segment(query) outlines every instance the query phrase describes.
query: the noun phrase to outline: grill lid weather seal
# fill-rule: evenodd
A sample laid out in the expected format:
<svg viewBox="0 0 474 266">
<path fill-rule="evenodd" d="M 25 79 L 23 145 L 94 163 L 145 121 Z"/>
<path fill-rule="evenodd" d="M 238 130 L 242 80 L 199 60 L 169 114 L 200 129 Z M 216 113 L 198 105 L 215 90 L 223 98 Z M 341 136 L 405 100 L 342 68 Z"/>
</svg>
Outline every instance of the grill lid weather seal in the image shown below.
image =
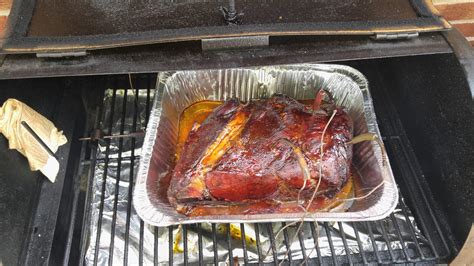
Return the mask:
<svg viewBox="0 0 474 266">
<path fill-rule="evenodd" d="M 299 1 L 285 0 L 268 1 L 264 0 L 200 0 L 174 1 L 164 0 L 150 1 L 132 0 L 126 5 L 119 1 L 54 1 L 53 5 L 50 0 L 18 0 L 13 2 L 12 12 L 7 23 L 5 38 L 0 40 L 0 53 L 6 54 L 25 53 L 58 53 L 77 54 L 92 50 L 163 43 L 190 41 L 197 41 L 219 38 L 232 38 L 250 36 L 290 36 L 313 35 L 353 35 L 382 36 L 389 35 L 391 39 L 406 35 L 415 36 L 419 33 L 445 30 L 450 28 L 449 24 L 437 14 L 429 0 L 379 0 L 375 1 L 357 0 L 332 1 L 328 0 L 303 0 Z"/>
</svg>

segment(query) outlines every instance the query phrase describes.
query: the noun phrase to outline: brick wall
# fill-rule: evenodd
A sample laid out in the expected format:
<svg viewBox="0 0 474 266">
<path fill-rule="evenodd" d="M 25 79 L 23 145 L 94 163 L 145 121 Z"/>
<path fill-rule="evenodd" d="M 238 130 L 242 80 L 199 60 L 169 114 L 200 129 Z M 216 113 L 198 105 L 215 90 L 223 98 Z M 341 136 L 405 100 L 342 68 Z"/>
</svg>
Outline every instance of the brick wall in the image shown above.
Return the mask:
<svg viewBox="0 0 474 266">
<path fill-rule="evenodd" d="M 0 0 L 0 38 L 4 35 L 2 34 L 4 26 L 6 22 L 6 20 L 10 12 L 10 11 L 12 0 Z"/>
<path fill-rule="evenodd" d="M 446 19 L 451 23 L 453 27 L 457 28 L 470 42 L 473 47 L 474 45 L 474 0 L 433 0 L 433 4 Z"/>
</svg>

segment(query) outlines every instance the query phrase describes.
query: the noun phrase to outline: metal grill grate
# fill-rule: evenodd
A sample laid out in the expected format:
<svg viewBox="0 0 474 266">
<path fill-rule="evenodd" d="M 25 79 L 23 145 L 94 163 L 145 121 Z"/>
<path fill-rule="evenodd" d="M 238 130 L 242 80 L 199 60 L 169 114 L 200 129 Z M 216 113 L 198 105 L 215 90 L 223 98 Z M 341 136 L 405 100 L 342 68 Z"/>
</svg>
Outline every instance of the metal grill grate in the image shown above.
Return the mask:
<svg viewBox="0 0 474 266">
<path fill-rule="evenodd" d="M 406 136 L 391 134 L 385 141 L 396 179 L 403 192 L 397 210 L 384 220 L 359 223 L 305 223 L 295 242 L 291 242 L 295 228 L 289 227 L 277 240 L 274 233 L 285 223 L 265 224 L 201 224 L 162 228 L 147 226 L 134 212 L 131 198 L 142 139 L 138 138 L 110 139 L 93 144 L 90 159 L 82 162 L 90 171 L 82 238 L 82 262 L 89 264 L 156 264 L 167 263 L 198 264 L 226 262 L 231 265 L 239 263 L 252 263 L 265 264 L 280 260 L 288 249 L 287 261 L 291 264 L 309 261 L 320 264 L 400 263 L 417 262 L 440 262 L 452 255 L 452 251 L 445 238 L 420 180 L 422 175 Z M 124 77 L 115 78 L 106 92 L 106 99 L 97 126 L 107 134 L 125 134 L 139 130 L 146 125 L 153 98 L 156 79 L 154 75 L 141 75 L 133 78 L 133 85 Z M 396 113 L 389 110 L 390 105 L 383 92 L 374 93 L 383 105 L 380 109 L 385 119 L 380 119 L 381 128 L 388 121 L 398 121 L 397 117 L 385 117 Z"/>
</svg>

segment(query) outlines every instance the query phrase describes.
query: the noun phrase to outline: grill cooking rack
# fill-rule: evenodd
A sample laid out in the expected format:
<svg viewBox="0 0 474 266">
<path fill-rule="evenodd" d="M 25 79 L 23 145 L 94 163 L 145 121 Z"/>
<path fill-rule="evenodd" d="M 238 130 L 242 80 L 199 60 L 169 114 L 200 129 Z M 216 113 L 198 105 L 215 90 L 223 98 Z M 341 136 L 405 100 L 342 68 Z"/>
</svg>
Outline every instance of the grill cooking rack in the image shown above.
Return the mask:
<svg viewBox="0 0 474 266">
<path fill-rule="evenodd" d="M 430 196 L 425 192 L 421 168 L 417 165 L 415 156 L 388 96 L 387 91 L 371 88 L 379 123 L 395 176 L 401 192 L 398 210 L 383 221 L 348 223 L 353 229 L 358 249 L 348 245 L 349 241 L 345 235 L 336 236 L 330 232 L 335 229 L 344 230 L 342 223 L 306 223 L 306 227 L 311 228 L 308 235 L 298 234 L 297 242 L 299 242 L 302 258 L 298 260 L 292 259 L 291 252 L 286 262 L 299 264 L 304 261 L 318 264 L 403 263 L 428 262 L 434 263 L 449 260 L 453 255 L 453 251 L 433 208 Z M 173 264 L 175 258 L 173 233 L 176 227 L 157 227 L 150 229 L 154 233 L 152 247 L 146 247 L 144 233 L 147 226 L 142 220 L 138 222 L 140 228 L 131 228 L 131 219 L 140 219 L 135 216 L 131 198 L 136 171 L 135 167 L 140 159 L 139 150 L 143 137 L 132 136 L 126 144 L 130 145 L 128 153 L 117 152 L 117 156 L 111 156 L 111 138 L 85 144 L 86 151 L 81 160 L 82 169 L 80 173 L 87 173 L 87 187 L 80 245 L 80 264 L 113 264 L 118 256 L 124 265 L 131 264 L 130 257 L 137 255 L 138 264 L 144 265 L 145 249 L 153 249 L 151 261 L 156 265 L 163 263 L 159 259 L 160 253 L 167 252 L 169 257 L 169 265 Z M 129 77 L 117 76 L 109 80 L 110 102 L 98 110 L 96 128 L 100 128 L 107 135 L 135 132 L 148 123 L 148 116 L 153 98 L 156 79 L 156 73 Z M 189 264 L 188 236 L 191 229 L 197 232 L 198 262 L 202 265 L 205 261 L 202 224 L 182 226 L 183 265 Z M 274 229 L 275 224 L 254 224 L 258 257 L 258 264 L 269 264 L 263 262 L 264 252 L 258 233 L 266 229 L 272 251 L 269 256 L 276 262 L 277 258 Z M 240 262 L 249 263 L 248 248 L 244 237 L 237 246 L 230 233 L 230 225 L 226 224 L 224 238 L 228 258 L 233 258 L 233 252 L 236 247 L 244 251 Z M 222 246 L 218 249 L 218 225 L 211 224 L 211 233 L 213 258 L 211 263 L 218 264 L 222 256 Z M 104 217 L 112 220 L 106 230 L 111 236 L 107 255 L 100 254 L 101 238 L 104 238 Z M 329 254 L 324 255 L 316 240 L 318 228 L 326 234 Z M 106 174 L 111 166 L 117 171 L 114 191 L 107 191 L 106 183 L 111 177 Z M 158 248 L 159 236 L 168 235 L 167 249 Z M 304 248 L 305 240 L 312 237 L 315 247 L 315 252 Z M 414 222 L 404 223 L 409 227 L 404 229 L 395 216 L 404 216 L 407 221 L 414 217 Z M 368 230 L 368 242 L 363 243 L 360 237 L 359 227 Z M 396 232 L 388 233 L 384 228 L 384 223 L 393 223 Z M 118 151 L 121 151 L 127 138 L 116 139 Z M 285 229 L 283 245 L 288 248 L 290 235 Z M 114 254 L 114 245 L 123 245 L 123 254 Z M 130 230 L 138 230 L 138 239 L 131 239 Z M 342 252 L 337 252 L 334 242 L 343 243 Z M 118 218 L 125 219 L 125 226 L 116 227 Z M 104 208 L 106 200 L 113 201 L 111 210 Z M 117 235 L 123 236 L 123 243 L 114 243 Z M 119 208 L 126 213 L 126 217 L 118 217 L 117 213 Z M 381 251 L 376 243 L 384 243 L 386 248 Z M 376 239 L 373 232 L 380 229 L 380 238 Z M 240 224 L 241 234 L 245 236 L 245 226 Z M 233 266 L 237 262 L 230 259 L 225 262 Z M 307 259 L 310 252 L 317 257 Z M 130 184 L 121 189 L 121 182 Z M 124 178 L 123 168 L 128 172 Z M 372 247 L 368 251 L 364 244 Z"/>
</svg>

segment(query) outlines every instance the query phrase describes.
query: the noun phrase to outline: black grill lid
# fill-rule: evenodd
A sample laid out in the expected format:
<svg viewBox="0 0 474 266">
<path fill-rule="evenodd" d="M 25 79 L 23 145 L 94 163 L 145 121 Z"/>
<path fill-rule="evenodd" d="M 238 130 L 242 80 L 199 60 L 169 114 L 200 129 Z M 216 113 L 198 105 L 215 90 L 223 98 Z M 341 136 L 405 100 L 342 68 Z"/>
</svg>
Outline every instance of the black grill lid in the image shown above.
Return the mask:
<svg viewBox="0 0 474 266">
<path fill-rule="evenodd" d="M 224 20 L 223 8 L 229 8 L 229 0 L 15 0 L 8 24 L 6 39 L 0 40 L 1 53 L 28 53 L 80 51 L 167 42 L 175 42 L 216 38 L 264 35 L 266 36 L 301 35 L 362 35 L 412 33 L 443 30 L 450 26 L 434 12 L 430 0 L 235 0 L 237 19 L 231 22 Z"/>
</svg>

